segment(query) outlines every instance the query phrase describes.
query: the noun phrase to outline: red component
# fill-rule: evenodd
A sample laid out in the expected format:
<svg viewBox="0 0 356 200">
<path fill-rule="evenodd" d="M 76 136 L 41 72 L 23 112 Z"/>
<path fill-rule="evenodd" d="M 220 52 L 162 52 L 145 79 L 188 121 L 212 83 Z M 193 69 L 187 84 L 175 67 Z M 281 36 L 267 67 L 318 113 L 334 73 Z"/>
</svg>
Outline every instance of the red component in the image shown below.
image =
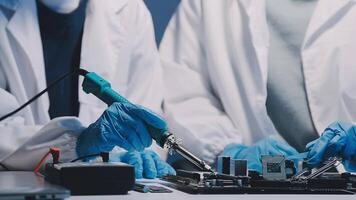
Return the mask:
<svg viewBox="0 0 356 200">
<path fill-rule="evenodd" d="M 56 147 L 52 147 L 51 149 L 50 147 L 50 152 L 52 156 L 53 162 L 55 164 L 59 163 L 60 155 L 60 149 Z"/>
<path fill-rule="evenodd" d="M 38 172 L 41 168 L 42 166 L 45 162 L 50 154 L 51 154 L 53 159 L 53 163 L 55 164 L 59 163 L 60 151 L 60 149 L 55 147 L 51 147 L 53 148 L 50 148 L 48 152 L 44 155 L 36 166 L 34 170 L 35 173 L 39 173 Z"/>
</svg>

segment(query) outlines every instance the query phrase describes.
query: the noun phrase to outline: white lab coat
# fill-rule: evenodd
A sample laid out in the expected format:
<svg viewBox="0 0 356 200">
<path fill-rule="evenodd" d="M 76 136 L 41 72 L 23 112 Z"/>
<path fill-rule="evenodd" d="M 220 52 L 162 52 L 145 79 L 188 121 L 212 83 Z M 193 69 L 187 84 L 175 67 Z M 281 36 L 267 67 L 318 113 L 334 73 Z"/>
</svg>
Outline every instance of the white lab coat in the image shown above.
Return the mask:
<svg viewBox="0 0 356 200">
<path fill-rule="evenodd" d="M 160 47 L 160 51 L 164 70 L 164 80 L 166 87 L 164 108 L 172 132 L 183 138 L 183 143 L 194 153 L 211 163 L 227 144 L 240 142 L 250 144 L 269 135 L 276 135 L 277 131 L 267 113 L 266 108 L 269 35 L 266 17 L 265 0 L 182 0 L 181 4 L 176 13 L 170 22 Z M 356 123 L 356 9 L 356 0 L 320 0 L 312 17 L 301 51 L 307 96 L 313 122 L 319 134 L 333 121 L 339 120 Z"/>
<path fill-rule="evenodd" d="M 150 14 L 141 0 L 89 0 L 87 9 L 82 43 L 81 60 L 81 66 L 86 70 L 96 72 L 110 81 L 114 89 L 118 91 L 132 101 L 148 107 L 155 111 L 160 113 L 162 98 L 160 61 L 154 39 L 154 33 Z M 20 114 L 1 123 L 0 130 L 0 161 L 10 168 L 22 170 L 32 169 L 50 146 L 59 146 L 62 150 L 62 159 L 67 160 L 76 157 L 75 150 L 76 139 L 85 126 L 95 121 L 107 106 L 95 97 L 84 93 L 79 86 L 79 96 L 80 108 L 79 119 L 72 117 L 59 118 L 51 121 L 48 114 L 49 105 L 48 94 L 44 95 L 25 109 Z M 0 111 L 2 116 L 28 100 L 46 87 L 44 61 L 35 0 L 0 0 Z"/>
</svg>

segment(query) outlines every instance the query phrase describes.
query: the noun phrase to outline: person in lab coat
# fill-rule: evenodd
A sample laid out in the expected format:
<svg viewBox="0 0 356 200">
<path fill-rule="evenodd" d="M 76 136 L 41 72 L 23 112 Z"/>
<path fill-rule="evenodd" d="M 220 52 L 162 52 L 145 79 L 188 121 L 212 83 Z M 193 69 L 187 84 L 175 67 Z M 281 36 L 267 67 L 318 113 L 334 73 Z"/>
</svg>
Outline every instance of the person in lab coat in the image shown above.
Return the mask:
<svg viewBox="0 0 356 200">
<path fill-rule="evenodd" d="M 91 0 L 1 0 L 0 8 L 0 117 L 9 113 L 30 99 L 63 74 L 81 67 L 89 71 L 96 72 L 109 81 L 114 89 L 133 102 L 147 107 L 156 112 L 160 113 L 162 98 L 160 61 L 154 39 L 151 17 L 143 2 L 139 0 L 109 0 L 104 2 Z M 152 140 L 144 126 L 143 121 L 137 118 L 136 113 L 145 113 L 148 118 L 156 120 L 164 126 L 165 122 L 151 111 L 142 107 L 116 103 L 106 110 L 107 106 L 97 98 L 86 94 L 82 91 L 77 76 L 72 76 L 63 81 L 18 114 L 0 122 L 0 160 L 1 166 L 12 170 L 31 170 L 51 146 L 60 147 L 62 161 L 66 162 L 80 156 L 103 150 L 110 150 L 119 145 L 129 150 L 142 150 L 151 145 Z M 136 152 L 113 154 L 113 159 L 130 163 L 136 165 L 136 179 L 143 175 L 150 178 L 173 172 L 171 168 L 152 151 L 147 150 L 142 152 Z"/>
<path fill-rule="evenodd" d="M 354 53 L 356 49 L 356 26 L 355 22 L 356 12 L 356 3 L 352 0 L 332 0 L 328 1 L 306 0 L 238 0 L 210 1 L 206 0 L 183 0 L 170 22 L 160 46 L 160 52 L 164 70 L 165 96 L 164 108 L 171 131 L 181 137 L 188 149 L 210 163 L 214 163 L 217 156 L 222 154 L 241 159 L 247 159 L 256 165 L 251 168 L 261 171 L 260 154 L 282 154 L 286 156 L 294 156 L 303 151 L 308 142 L 316 140 L 307 146 L 308 158 L 314 166 L 320 163 L 327 149 L 335 149 L 335 153 L 350 161 L 352 157 L 356 160 L 356 137 L 353 125 L 356 121 L 356 61 Z M 349 124 L 344 126 L 337 122 L 329 127 L 334 121 L 343 121 Z M 347 148 L 349 152 L 340 152 Z M 283 142 L 279 135 L 289 144 Z"/>
</svg>

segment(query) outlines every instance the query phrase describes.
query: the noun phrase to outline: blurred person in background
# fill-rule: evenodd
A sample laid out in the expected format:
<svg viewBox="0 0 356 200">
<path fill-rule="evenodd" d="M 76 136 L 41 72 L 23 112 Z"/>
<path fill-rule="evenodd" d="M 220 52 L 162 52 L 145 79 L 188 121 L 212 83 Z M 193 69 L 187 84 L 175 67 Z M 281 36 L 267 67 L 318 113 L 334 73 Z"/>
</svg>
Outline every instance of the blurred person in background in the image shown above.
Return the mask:
<svg viewBox="0 0 356 200">
<path fill-rule="evenodd" d="M 344 158 L 344 163 L 350 171 L 356 171 L 356 133 L 354 124 L 356 120 L 356 60 L 354 54 L 356 50 L 355 28 L 356 6 L 353 0 L 331 0 L 327 1 L 307 0 L 230 0 L 220 1 L 198 0 L 182 0 L 180 6 L 170 22 L 160 46 L 160 51 L 164 71 L 165 99 L 164 108 L 171 131 L 183 139 L 188 149 L 212 165 L 220 154 L 237 159 L 248 159 L 250 169 L 261 171 L 260 155 L 283 155 L 287 157 L 295 157 L 306 158 L 311 166 L 317 166 L 325 157 L 338 156 Z M 308 153 L 297 154 L 304 151 Z"/>
</svg>

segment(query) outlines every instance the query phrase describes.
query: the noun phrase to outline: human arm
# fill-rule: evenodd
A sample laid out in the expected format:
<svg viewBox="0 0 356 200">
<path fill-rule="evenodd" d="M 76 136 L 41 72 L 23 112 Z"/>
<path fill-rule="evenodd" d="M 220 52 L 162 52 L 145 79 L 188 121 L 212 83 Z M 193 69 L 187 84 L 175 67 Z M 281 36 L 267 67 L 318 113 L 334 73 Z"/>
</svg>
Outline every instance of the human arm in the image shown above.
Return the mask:
<svg viewBox="0 0 356 200">
<path fill-rule="evenodd" d="M 209 75 L 207 65 L 207 57 L 204 44 L 203 10 L 202 5 L 202 1 L 187 1 L 182 1 L 176 13 L 173 17 L 166 31 L 160 47 L 160 53 L 163 66 L 165 93 L 164 107 L 165 113 L 171 132 L 183 139 L 183 145 L 189 149 L 194 154 L 211 164 L 215 161 L 216 156 L 222 152 L 225 146 L 233 142 L 238 143 L 242 142 L 239 132 L 225 112 L 220 100 L 212 85 L 211 77 Z"/>
<path fill-rule="evenodd" d="M 75 148 L 75 141 L 83 126 L 81 124 L 76 118 L 63 118 L 54 120 L 46 125 L 34 124 L 26 120 L 24 112 L 20 112 L 0 122 L 0 134 L 1 138 L 0 143 L 0 161 L 2 165 L 11 170 L 33 170 L 36 165 L 44 154 L 48 151 L 50 147 L 56 146 L 62 149 L 62 160 L 69 160 L 76 157 Z M 0 116 L 3 116 L 18 108 L 20 105 L 17 99 L 10 91 L 6 90 L 7 86 L 5 77 L 1 70 L 0 79 L 1 84 L 0 91 Z"/>
</svg>

